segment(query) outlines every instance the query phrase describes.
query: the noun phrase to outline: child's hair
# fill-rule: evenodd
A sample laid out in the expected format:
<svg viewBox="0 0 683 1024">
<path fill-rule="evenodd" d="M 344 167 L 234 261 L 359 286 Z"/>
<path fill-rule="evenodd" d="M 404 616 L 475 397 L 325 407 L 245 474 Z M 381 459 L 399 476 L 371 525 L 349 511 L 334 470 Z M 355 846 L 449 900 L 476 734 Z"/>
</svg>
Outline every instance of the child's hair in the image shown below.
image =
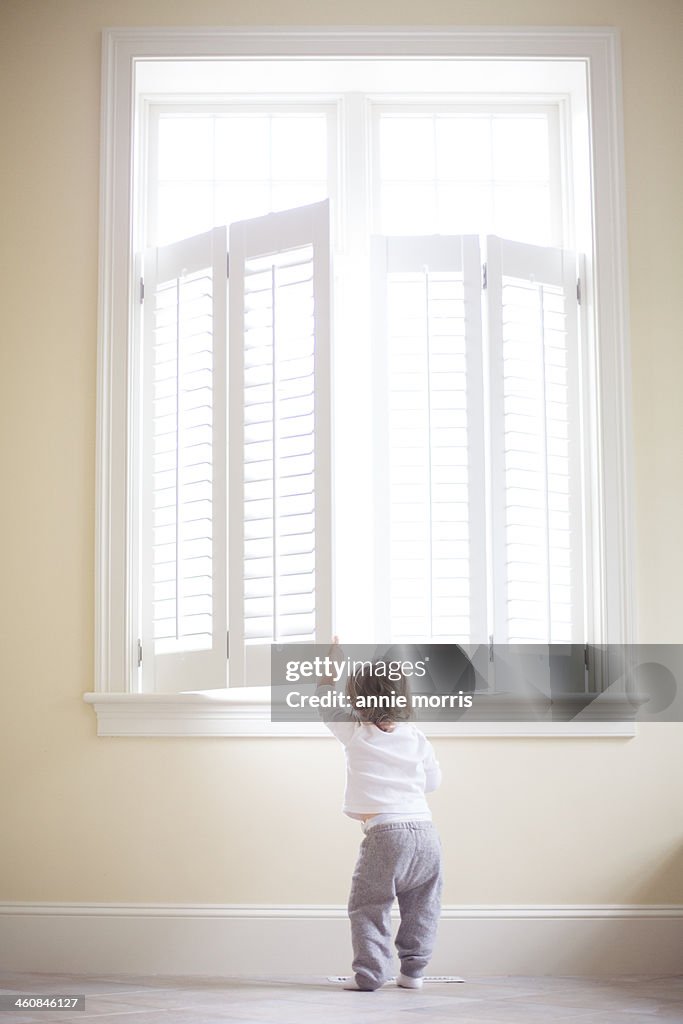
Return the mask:
<svg viewBox="0 0 683 1024">
<path fill-rule="evenodd" d="M 379 663 L 364 662 L 348 679 L 346 687 L 347 696 L 355 711 L 355 715 L 360 721 L 373 724 L 384 731 L 390 731 L 393 723 L 406 720 L 411 717 L 410 697 L 407 681 L 403 674 L 399 673 L 397 678 L 388 678 L 386 674 L 377 671 Z M 397 707 L 392 695 L 406 697 Z M 368 702 L 371 706 L 364 706 L 365 702 L 357 698 L 379 698 Z"/>
</svg>

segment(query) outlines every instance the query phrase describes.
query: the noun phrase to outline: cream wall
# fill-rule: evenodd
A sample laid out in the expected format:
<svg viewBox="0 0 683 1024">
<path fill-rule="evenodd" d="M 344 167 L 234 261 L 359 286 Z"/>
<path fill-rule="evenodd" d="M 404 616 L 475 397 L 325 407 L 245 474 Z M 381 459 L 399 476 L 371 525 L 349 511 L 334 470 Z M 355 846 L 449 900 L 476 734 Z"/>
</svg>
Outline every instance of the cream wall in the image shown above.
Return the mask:
<svg viewBox="0 0 683 1024">
<path fill-rule="evenodd" d="M 80 699 L 93 685 L 93 574 L 100 29 L 112 25 L 255 24 L 416 24 L 426 24 L 613 25 L 622 29 L 630 257 L 640 618 L 642 640 L 681 641 L 683 549 L 679 542 L 683 356 L 677 304 L 682 274 L 680 186 L 681 4 L 664 0 L 610 0 L 424 1 L 417 8 L 404 0 L 334 3 L 297 0 L 4 0 L 0 11 L 2 268 L 0 415 L 3 555 L 0 612 L 2 698 L 0 900 L 52 901 L 344 903 L 358 827 L 341 816 L 342 757 L 333 740 L 97 739 L 94 714 Z M 437 740 L 446 781 L 432 801 L 447 856 L 446 903 L 683 903 L 683 833 L 680 814 L 683 725 L 643 726 L 634 740 Z"/>
</svg>

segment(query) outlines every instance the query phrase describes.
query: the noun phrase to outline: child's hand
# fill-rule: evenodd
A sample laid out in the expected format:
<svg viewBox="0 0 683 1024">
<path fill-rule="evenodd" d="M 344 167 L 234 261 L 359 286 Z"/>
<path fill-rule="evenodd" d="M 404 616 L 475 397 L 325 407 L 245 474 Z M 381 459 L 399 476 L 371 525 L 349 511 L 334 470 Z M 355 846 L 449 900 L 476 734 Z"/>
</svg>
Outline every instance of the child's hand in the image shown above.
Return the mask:
<svg viewBox="0 0 683 1024">
<path fill-rule="evenodd" d="M 332 661 L 340 661 L 344 660 L 344 655 L 343 650 L 339 644 L 339 637 L 334 635 L 330 646 L 327 653 L 327 657 Z M 327 684 L 334 686 L 334 675 L 329 675 L 325 678 L 320 680 L 318 685 Z"/>
<path fill-rule="evenodd" d="M 340 645 L 338 635 L 333 635 L 332 642 L 328 652 L 328 657 L 333 660 L 343 659 L 344 655 L 343 650 Z"/>
</svg>

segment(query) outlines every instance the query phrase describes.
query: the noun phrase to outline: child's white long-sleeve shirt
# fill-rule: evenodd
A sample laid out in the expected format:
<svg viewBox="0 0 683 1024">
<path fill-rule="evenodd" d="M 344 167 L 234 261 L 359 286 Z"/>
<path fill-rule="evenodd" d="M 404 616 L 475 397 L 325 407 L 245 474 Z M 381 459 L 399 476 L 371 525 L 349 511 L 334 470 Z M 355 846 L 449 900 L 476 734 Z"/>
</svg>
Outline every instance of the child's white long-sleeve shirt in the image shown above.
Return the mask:
<svg viewBox="0 0 683 1024">
<path fill-rule="evenodd" d="M 372 723 L 360 723 L 342 720 L 340 716 L 320 714 L 326 725 L 344 746 L 346 761 L 346 785 L 343 812 L 352 818 L 359 819 L 368 814 L 389 813 L 422 813 L 430 811 L 424 793 L 435 790 L 441 783 L 441 771 L 432 745 L 426 737 L 414 724 L 407 722 L 396 723 L 392 731 L 385 732 Z"/>
</svg>

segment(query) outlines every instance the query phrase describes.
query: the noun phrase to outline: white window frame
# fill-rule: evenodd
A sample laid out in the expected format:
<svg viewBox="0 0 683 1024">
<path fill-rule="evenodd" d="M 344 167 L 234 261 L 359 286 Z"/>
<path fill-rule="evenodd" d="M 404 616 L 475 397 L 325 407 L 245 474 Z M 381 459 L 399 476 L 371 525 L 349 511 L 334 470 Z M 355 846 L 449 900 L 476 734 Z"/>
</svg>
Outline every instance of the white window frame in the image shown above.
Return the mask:
<svg viewBox="0 0 683 1024">
<path fill-rule="evenodd" d="M 99 735 L 187 735 L 322 736 L 322 726 L 308 724 L 277 726 L 269 721 L 269 692 L 250 688 L 201 694 L 157 695 L 134 692 L 137 668 L 131 598 L 134 582 L 128 569 L 136 500 L 129 448 L 130 424 L 138 412 L 132 386 L 136 369 L 127 346 L 139 314 L 131 299 L 139 279 L 132 255 L 133 137 L 142 127 L 134 124 L 134 66 L 138 60 L 235 57 L 356 56 L 553 59 L 578 60 L 585 71 L 589 97 L 594 247 L 586 256 L 587 272 L 582 298 L 591 335 L 601 341 L 587 369 L 593 412 L 600 412 L 600 446 L 590 467 L 591 493 L 597 496 L 599 529 L 592 531 L 590 557 L 604 581 L 601 643 L 636 643 L 636 627 L 631 420 L 631 395 L 620 51 L 618 30 L 606 28 L 516 28 L 472 29 L 414 27 L 353 29 L 223 28 L 116 28 L 103 31 L 100 250 L 98 336 L 94 690 L 83 697 L 97 711 Z M 433 735 L 634 735 L 633 723 L 538 723 L 428 723 L 425 730 Z M 599 282 L 599 296 L 591 285 Z"/>
</svg>

